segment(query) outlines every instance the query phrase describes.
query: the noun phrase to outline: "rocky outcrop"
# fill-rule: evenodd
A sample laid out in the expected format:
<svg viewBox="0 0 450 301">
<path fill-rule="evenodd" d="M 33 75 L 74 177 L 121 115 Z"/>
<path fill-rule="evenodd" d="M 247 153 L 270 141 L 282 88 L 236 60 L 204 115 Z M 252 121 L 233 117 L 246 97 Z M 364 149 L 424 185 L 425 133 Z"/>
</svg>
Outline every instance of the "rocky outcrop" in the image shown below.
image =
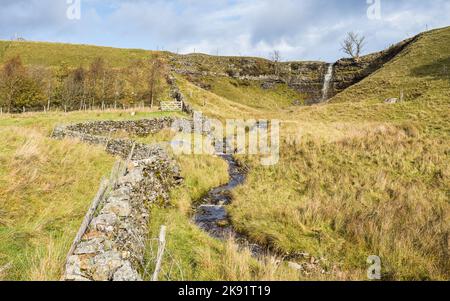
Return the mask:
<svg viewBox="0 0 450 301">
<path fill-rule="evenodd" d="M 73 281 L 137 281 L 142 279 L 140 272 L 143 265 L 146 237 L 148 233 L 149 213 L 150 204 L 169 202 L 169 189 L 182 181 L 178 166 L 171 159 L 163 147 L 156 145 L 146 145 L 123 139 L 110 139 L 101 135 L 125 129 L 133 134 L 142 135 L 166 128 L 171 127 L 175 119 L 161 118 L 157 119 L 134 121 L 108 121 L 90 122 L 74 125 L 57 127 L 53 133 L 53 138 L 60 139 L 67 137 L 76 138 L 92 144 L 104 145 L 109 153 L 129 159 L 124 173 L 119 175 L 117 179 L 111 184 L 110 191 L 102 197 L 97 208 L 94 208 L 96 213 L 82 237 L 75 247 L 73 254 L 69 254 L 65 269 L 64 280 Z M 181 123 L 190 122 L 185 120 L 177 120 Z"/>
<path fill-rule="evenodd" d="M 289 73 L 282 73 L 281 75 L 284 80 L 288 83 L 289 87 L 305 95 L 305 103 L 309 104 L 317 102 L 322 98 L 322 87 L 323 89 L 325 75 L 327 71 L 328 65 L 327 63 L 317 62 L 293 62 L 291 63 L 286 63 L 289 69 Z"/>
<path fill-rule="evenodd" d="M 359 82 L 368 76 L 381 68 L 387 63 L 393 59 L 417 38 L 412 38 L 392 46 L 386 50 L 361 57 L 358 61 L 351 59 L 341 59 L 334 64 L 334 72 L 333 77 L 334 95 Z"/>
<path fill-rule="evenodd" d="M 305 102 L 310 104 L 322 101 L 322 90 L 328 64 L 324 62 L 290 62 L 276 63 L 262 58 L 240 57 L 221 57 L 198 54 L 172 56 L 170 61 L 173 72 L 184 75 L 195 84 L 202 88 L 206 87 L 200 78 L 205 77 L 229 77 L 244 80 L 260 81 L 263 89 L 269 89 L 277 83 L 286 83 L 293 89 L 305 95 Z M 418 37 L 416 37 L 392 46 L 386 50 L 361 57 L 358 61 L 351 59 L 342 59 L 334 63 L 332 80 L 328 94 L 329 99 L 338 93 L 362 80 L 379 69 L 385 64 L 394 58 Z"/>
</svg>

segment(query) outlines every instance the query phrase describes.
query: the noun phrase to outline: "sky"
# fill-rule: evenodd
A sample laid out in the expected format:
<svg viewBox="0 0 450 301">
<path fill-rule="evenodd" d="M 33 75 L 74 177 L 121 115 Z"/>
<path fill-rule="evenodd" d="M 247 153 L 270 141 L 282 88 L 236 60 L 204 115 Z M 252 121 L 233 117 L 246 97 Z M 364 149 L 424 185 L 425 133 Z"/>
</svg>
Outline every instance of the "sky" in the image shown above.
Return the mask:
<svg viewBox="0 0 450 301">
<path fill-rule="evenodd" d="M 58 42 L 156 50 L 165 50 L 177 53 L 189 53 L 198 52 L 210 54 L 270 57 L 271 52 L 278 49 L 283 60 L 318 60 L 332 62 L 344 56 L 339 45 L 350 30 L 366 37 L 365 53 L 382 50 L 393 44 L 426 30 L 450 25 L 450 0 L 425 1 L 421 0 L 0 0 L 0 39 L 7 40 L 17 35 L 28 40 Z"/>
</svg>

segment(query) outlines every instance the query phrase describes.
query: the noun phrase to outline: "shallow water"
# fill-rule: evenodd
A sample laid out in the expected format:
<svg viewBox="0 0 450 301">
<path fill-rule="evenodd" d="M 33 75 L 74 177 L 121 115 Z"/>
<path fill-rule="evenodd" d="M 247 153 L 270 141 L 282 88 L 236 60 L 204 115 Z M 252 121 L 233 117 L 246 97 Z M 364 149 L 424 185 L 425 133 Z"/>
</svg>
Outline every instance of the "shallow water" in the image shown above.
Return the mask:
<svg viewBox="0 0 450 301">
<path fill-rule="evenodd" d="M 230 180 L 227 184 L 213 189 L 202 199 L 201 205 L 198 206 L 194 219 L 195 223 L 203 230 L 209 233 L 212 237 L 224 240 L 232 236 L 239 239 L 239 236 L 232 227 L 226 208 L 232 201 L 231 195 L 231 191 L 238 186 L 244 183 L 245 179 L 245 174 L 231 155 L 221 155 L 220 157 L 228 163 L 228 169 Z"/>
</svg>

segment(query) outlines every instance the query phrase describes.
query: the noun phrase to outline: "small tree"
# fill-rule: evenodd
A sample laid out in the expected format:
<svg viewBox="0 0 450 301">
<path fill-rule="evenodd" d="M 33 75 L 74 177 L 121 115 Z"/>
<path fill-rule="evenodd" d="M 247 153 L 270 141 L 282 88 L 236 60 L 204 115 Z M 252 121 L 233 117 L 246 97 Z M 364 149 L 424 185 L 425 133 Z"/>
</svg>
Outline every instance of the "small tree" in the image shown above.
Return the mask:
<svg viewBox="0 0 450 301">
<path fill-rule="evenodd" d="M 167 68 L 166 64 L 163 59 L 158 56 L 155 56 L 148 60 L 147 64 L 148 68 L 147 78 L 148 90 L 149 99 L 150 107 L 154 107 L 154 102 L 163 89 L 163 84 L 167 74 Z"/>
<path fill-rule="evenodd" d="M 355 61 L 358 61 L 365 45 L 365 36 L 360 36 L 356 33 L 352 32 L 348 32 L 346 39 L 341 43 L 342 51 L 347 54 L 351 56 Z"/>
<path fill-rule="evenodd" d="M 271 53 L 270 58 L 274 65 L 275 71 L 275 73 L 278 77 L 279 73 L 279 64 L 281 60 L 281 55 L 280 51 L 276 50 L 275 50 Z"/>
<path fill-rule="evenodd" d="M 21 84 L 25 77 L 25 68 L 22 64 L 21 58 L 18 56 L 8 60 L 4 65 L 0 75 L 1 76 L 0 89 L 4 103 L 1 105 L 5 105 L 9 113 L 14 106 L 14 102 L 21 88 Z"/>
<path fill-rule="evenodd" d="M 28 74 L 27 70 L 23 65 L 19 55 L 6 61 L 0 74 L 0 99 L 3 99 L 4 103 L 0 104 L 1 106 L 6 105 L 8 112 L 14 111 L 18 112 L 22 110 L 23 107 L 41 106 L 45 97 L 42 92 L 38 81 Z"/>
<path fill-rule="evenodd" d="M 106 65 L 105 61 L 101 58 L 97 56 L 91 63 L 89 67 L 88 76 L 88 87 L 89 93 L 91 100 L 91 107 L 93 107 L 101 102 L 103 103 L 104 99 L 105 89 L 104 90 L 105 85 L 106 69 Z"/>
</svg>

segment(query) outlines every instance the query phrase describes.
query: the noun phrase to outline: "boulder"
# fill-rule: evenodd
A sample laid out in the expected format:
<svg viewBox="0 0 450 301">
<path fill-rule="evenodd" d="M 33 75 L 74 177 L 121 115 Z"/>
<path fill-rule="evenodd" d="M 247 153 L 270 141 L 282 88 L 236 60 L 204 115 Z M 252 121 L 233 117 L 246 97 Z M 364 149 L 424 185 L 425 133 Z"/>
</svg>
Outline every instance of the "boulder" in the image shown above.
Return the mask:
<svg viewBox="0 0 450 301">
<path fill-rule="evenodd" d="M 114 231 L 114 226 L 118 223 L 118 219 L 117 215 L 111 213 L 109 214 L 102 214 L 92 220 L 91 227 L 96 230 L 109 233 Z"/>
<path fill-rule="evenodd" d="M 110 251 L 97 255 L 94 259 L 94 266 L 93 270 L 92 277 L 94 281 L 108 281 L 112 280 L 113 276 L 119 268 L 121 268 L 124 264 L 119 253 L 114 251 Z"/>
<path fill-rule="evenodd" d="M 129 184 L 134 185 L 142 181 L 143 179 L 143 169 L 141 168 L 136 168 L 128 173 L 127 175 L 119 179 L 118 184 L 120 185 Z"/>
<path fill-rule="evenodd" d="M 136 270 L 132 268 L 130 261 L 126 261 L 121 268 L 119 268 L 116 272 L 113 277 L 113 281 L 142 281 L 141 277 L 139 275 Z"/>
<path fill-rule="evenodd" d="M 107 203 L 102 211 L 102 213 L 108 214 L 112 213 L 120 217 L 126 217 L 130 216 L 131 212 L 131 207 L 128 201 L 114 200 L 112 201 Z"/>
<path fill-rule="evenodd" d="M 89 281 L 89 279 L 85 277 L 81 271 L 81 265 L 80 258 L 77 256 L 73 255 L 68 258 L 66 265 L 66 270 L 65 274 L 64 279 L 68 281 Z"/>
<path fill-rule="evenodd" d="M 297 263 L 293 262 L 289 262 L 288 264 L 289 268 L 300 271 L 304 270 L 303 266 Z"/>
<path fill-rule="evenodd" d="M 73 253 L 76 255 L 95 254 L 99 252 L 100 251 L 104 250 L 104 244 L 105 239 L 101 238 L 95 238 L 90 240 L 81 242 Z"/>
</svg>

